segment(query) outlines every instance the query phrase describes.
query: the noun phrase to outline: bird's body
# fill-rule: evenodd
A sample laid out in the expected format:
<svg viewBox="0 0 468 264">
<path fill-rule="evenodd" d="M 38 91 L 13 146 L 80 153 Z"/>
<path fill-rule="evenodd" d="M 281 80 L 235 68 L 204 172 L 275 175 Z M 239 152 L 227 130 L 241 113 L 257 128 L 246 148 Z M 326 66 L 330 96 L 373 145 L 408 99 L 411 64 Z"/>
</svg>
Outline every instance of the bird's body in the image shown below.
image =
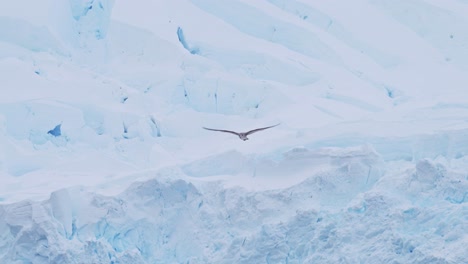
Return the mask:
<svg viewBox="0 0 468 264">
<path fill-rule="evenodd" d="M 237 132 L 228 130 L 216 129 L 209 128 L 203 127 L 204 129 L 212 131 L 215 131 L 229 133 L 236 135 L 242 140 L 244 141 L 248 140 L 248 138 L 247 136 L 253 133 L 260 131 L 277 126 L 280 124 L 276 124 L 276 125 L 260 128 L 255 129 L 245 132 Z"/>
</svg>

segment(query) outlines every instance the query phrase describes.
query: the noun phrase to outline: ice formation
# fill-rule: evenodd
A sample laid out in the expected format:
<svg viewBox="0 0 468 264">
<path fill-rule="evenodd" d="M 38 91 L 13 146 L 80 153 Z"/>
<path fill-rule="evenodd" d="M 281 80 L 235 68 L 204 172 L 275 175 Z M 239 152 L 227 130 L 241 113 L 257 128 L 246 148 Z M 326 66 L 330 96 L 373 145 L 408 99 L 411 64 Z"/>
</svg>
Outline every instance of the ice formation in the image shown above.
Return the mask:
<svg viewBox="0 0 468 264">
<path fill-rule="evenodd" d="M 0 98 L 0 263 L 468 263 L 468 96 L 467 91 L 468 3 L 461 0 L 442 1 L 432 0 L 285 1 L 281 0 L 252 1 L 236 0 L 147 1 L 77 0 L 35 2 L 21 0 L 6 2 L 0 10 L 0 78 L 3 94 Z M 229 135 L 202 130 L 202 126 L 244 130 L 282 123 L 245 142 Z"/>
</svg>

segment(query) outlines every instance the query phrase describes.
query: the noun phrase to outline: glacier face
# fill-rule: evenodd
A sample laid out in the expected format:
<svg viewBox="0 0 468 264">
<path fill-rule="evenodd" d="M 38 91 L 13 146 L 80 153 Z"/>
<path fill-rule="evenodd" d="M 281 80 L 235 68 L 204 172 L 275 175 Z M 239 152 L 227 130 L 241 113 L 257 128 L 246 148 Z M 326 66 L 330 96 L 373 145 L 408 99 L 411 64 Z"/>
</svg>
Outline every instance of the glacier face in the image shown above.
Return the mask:
<svg viewBox="0 0 468 264">
<path fill-rule="evenodd" d="M 293 175 L 301 172 L 293 170 L 309 170 L 305 180 L 286 188 L 253 191 L 237 186 L 226 187 L 221 181 L 191 181 L 180 179 L 164 179 L 163 174 L 172 176 L 183 174 L 175 168 L 166 171 L 155 179 L 135 183 L 118 196 L 104 196 L 89 192 L 81 188 L 70 188 L 53 192 L 47 201 L 26 201 L 1 206 L 2 261 L 15 263 L 130 263 L 318 263 L 394 262 L 403 263 L 462 263 L 466 261 L 466 227 L 467 176 L 443 161 L 422 160 L 416 163 L 388 165 L 369 147 L 344 149 L 324 149 L 317 151 L 304 148 L 289 150 L 278 163 L 278 172 L 271 168 L 259 169 L 257 185 L 276 177 L 294 177 L 285 173 L 287 165 Z M 458 169 L 466 169 L 466 158 L 463 158 Z M 310 163 L 321 169 L 310 170 Z M 220 157 L 221 162 L 226 162 L 226 157 Z M 209 170 L 211 166 L 207 163 L 204 169 Z"/>
<path fill-rule="evenodd" d="M 0 100 L 0 263 L 464 263 L 468 262 L 467 154 L 468 147 L 466 50 L 468 35 L 465 28 L 468 5 L 462 1 L 413 0 L 409 1 L 362 0 L 356 1 L 231 1 L 227 3 L 203 0 L 177 2 L 140 0 L 130 1 L 95 0 L 43 1 L 36 3 L 21 0 L 7 3 L 0 12 L 0 82 L 5 95 Z M 253 135 L 246 143 L 231 135 L 201 130 L 202 126 L 244 130 L 280 122 L 281 126 Z"/>
</svg>

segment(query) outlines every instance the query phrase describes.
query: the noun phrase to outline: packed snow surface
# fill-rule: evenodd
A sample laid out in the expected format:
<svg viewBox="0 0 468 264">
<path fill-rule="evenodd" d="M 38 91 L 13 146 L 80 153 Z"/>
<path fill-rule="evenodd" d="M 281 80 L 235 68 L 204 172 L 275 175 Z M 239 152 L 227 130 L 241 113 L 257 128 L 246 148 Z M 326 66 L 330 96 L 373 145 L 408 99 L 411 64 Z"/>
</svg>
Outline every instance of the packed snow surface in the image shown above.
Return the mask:
<svg viewBox="0 0 468 264">
<path fill-rule="evenodd" d="M 264 0 L 258 1 L 176 0 L 141 0 L 125 1 L 101 0 L 35 1 L 17 0 L 2 4 L 0 11 L 0 132 L 0 263 L 468 263 L 468 23 L 468 0 L 356 0 L 352 1 Z M 202 127 L 242 131 L 277 124 L 281 125 L 250 135 L 246 142 L 231 134 L 203 130 Z"/>
</svg>

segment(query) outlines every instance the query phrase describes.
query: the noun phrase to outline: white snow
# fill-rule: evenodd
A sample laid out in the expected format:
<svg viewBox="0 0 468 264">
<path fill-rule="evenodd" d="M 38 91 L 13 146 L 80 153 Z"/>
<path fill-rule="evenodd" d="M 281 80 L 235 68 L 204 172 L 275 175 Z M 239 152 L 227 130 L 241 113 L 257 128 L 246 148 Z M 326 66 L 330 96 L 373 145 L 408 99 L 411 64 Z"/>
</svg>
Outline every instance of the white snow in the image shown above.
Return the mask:
<svg viewBox="0 0 468 264">
<path fill-rule="evenodd" d="M 0 130 L 0 263 L 468 263 L 468 28 L 468 2 L 460 0 L 370 0 L 338 1 L 272 0 L 256 1 L 236 0 L 120 1 L 106 0 L 32 1 L 18 0 L 4 3 L 0 11 Z M 250 135 L 248 141 L 241 141 L 234 135 L 203 130 L 202 126 L 242 131 L 280 123 L 277 127 Z"/>
</svg>

